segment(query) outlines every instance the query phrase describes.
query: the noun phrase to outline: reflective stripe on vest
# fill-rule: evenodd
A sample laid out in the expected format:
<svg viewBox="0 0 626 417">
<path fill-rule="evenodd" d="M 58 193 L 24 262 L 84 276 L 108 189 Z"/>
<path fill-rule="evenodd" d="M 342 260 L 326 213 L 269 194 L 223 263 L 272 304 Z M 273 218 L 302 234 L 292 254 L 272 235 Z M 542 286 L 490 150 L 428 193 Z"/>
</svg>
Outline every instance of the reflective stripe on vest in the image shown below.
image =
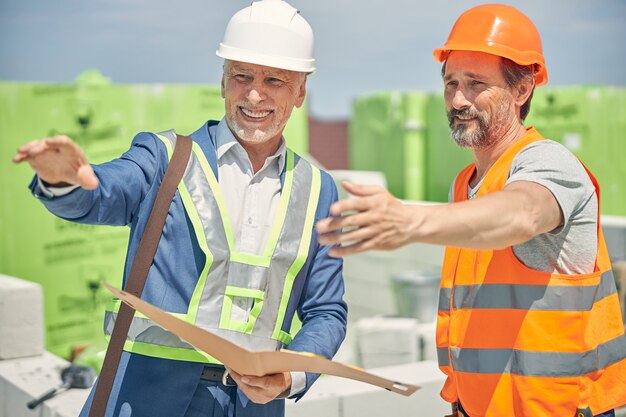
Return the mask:
<svg viewBox="0 0 626 417">
<path fill-rule="evenodd" d="M 206 262 L 190 301 L 187 314 L 174 314 L 185 320 L 228 339 L 249 350 L 275 350 L 292 341 L 291 334 L 282 330 L 294 281 L 308 257 L 321 186 L 321 172 L 302 158 L 296 160 L 293 152 L 288 149 L 286 153 L 285 177 L 279 202 L 263 253 L 259 255 L 236 252 L 230 220 L 216 177 L 200 147 L 194 142 L 191 157 L 178 190 L 202 251 L 206 254 Z M 136 314 L 130 329 L 125 349 L 133 352 L 174 359 L 217 362 L 214 358 L 196 350 L 176 336 L 164 330 L 140 314 Z M 172 131 L 158 136 L 165 144 L 170 158 L 176 139 Z M 111 334 L 117 309 L 112 306 L 105 317 L 105 334 Z"/>
<path fill-rule="evenodd" d="M 511 247 L 494 251 L 447 248 L 443 264 L 437 327 L 437 352 L 439 365 L 448 378 L 440 395 L 449 402 L 461 401 L 469 415 L 492 416 L 514 415 L 533 416 L 575 415 L 576 408 L 581 404 L 589 405 L 596 414 L 626 403 L 626 339 L 614 280 L 598 216 L 598 248 L 595 271 L 588 274 L 573 275 L 551 274 L 532 270 L 517 260 Z M 505 185 L 512 161 L 519 151 L 532 142 L 544 139 L 531 127 L 526 135 L 505 152 L 490 169 L 483 181 L 477 197 L 501 190 Z M 476 167 L 470 165 L 461 172 L 455 181 L 454 201 L 467 201 L 467 186 Z M 599 188 L 594 176 L 588 173 L 599 195 Z"/>
<path fill-rule="evenodd" d="M 626 351 L 626 338 L 619 336 L 598 346 L 592 350 L 584 352 L 548 352 L 528 351 L 512 349 L 492 349 L 450 348 L 454 371 L 483 374 L 512 374 L 526 376 L 541 376 L 552 377 L 585 375 L 605 368 L 622 360 Z M 448 348 L 438 348 L 437 352 L 440 366 L 449 366 Z"/>
<path fill-rule="evenodd" d="M 451 300 L 455 309 L 505 309 L 538 310 L 587 311 L 591 309 L 595 303 L 617 292 L 613 274 L 611 270 L 602 272 L 599 285 L 566 286 L 559 285 L 493 284 L 459 285 L 454 286 L 454 299 L 452 300 L 452 288 L 441 288 L 439 298 L 439 311 L 450 311 Z"/>
</svg>

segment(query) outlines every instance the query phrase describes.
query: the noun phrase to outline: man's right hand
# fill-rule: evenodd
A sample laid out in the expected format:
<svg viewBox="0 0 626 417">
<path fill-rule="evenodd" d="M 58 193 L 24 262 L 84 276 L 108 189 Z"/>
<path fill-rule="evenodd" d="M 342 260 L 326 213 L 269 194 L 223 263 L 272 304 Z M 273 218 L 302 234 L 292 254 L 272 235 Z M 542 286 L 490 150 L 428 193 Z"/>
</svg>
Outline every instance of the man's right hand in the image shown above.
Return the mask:
<svg viewBox="0 0 626 417">
<path fill-rule="evenodd" d="M 80 147 L 67 136 L 54 136 L 56 137 L 34 140 L 23 145 L 18 149 L 16 154 L 12 159 L 15 164 L 27 161 L 42 181 L 51 186 L 79 185 L 86 189 L 94 189 L 98 187 L 98 179 Z"/>
</svg>

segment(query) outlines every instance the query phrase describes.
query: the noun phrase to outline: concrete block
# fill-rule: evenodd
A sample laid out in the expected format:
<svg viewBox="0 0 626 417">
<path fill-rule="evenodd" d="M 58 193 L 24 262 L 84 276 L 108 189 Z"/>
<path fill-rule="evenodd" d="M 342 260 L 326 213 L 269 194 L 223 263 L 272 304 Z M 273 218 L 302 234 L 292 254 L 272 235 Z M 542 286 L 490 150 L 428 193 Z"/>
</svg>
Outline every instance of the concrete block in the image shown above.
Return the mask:
<svg viewBox="0 0 626 417">
<path fill-rule="evenodd" d="M 405 417 L 419 416 L 424 417 L 440 417 L 450 413 L 450 406 L 440 398 L 439 394 L 445 378 L 439 370 L 435 361 L 425 361 L 368 370 L 370 372 L 394 380 L 418 385 L 422 388 L 408 398 L 368 384 L 348 379 L 328 376 L 319 379 L 306 396 L 314 394 L 334 395 L 340 398 L 339 409 L 339 414 L 328 414 L 329 416 L 352 417 L 384 416 Z M 316 416 L 327 416 L 323 413 L 317 413 Z"/>
<path fill-rule="evenodd" d="M 370 369 L 418 361 L 420 356 L 417 330 L 419 323 L 417 319 L 407 318 L 376 317 L 360 319 L 356 324 L 356 342 L 358 361 L 358 365 Z"/>
<path fill-rule="evenodd" d="M 7 403 L 6 404 L 5 398 L 6 400 L 8 394 L 7 383 L 5 379 L 0 375 L 0 417 L 6 417 L 10 416 Z"/>
<path fill-rule="evenodd" d="M 0 360 L 40 355 L 44 352 L 43 290 L 39 284 L 0 274 Z"/>
<path fill-rule="evenodd" d="M 70 363 L 48 352 L 44 352 L 42 355 L 25 358 L 0 361 L 0 417 L 74 417 L 78 415 L 89 394 L 90 389 L 73 389 L 60 393 L 56 396 L 46 401 L 33 410 L 29 410 L 26 405 L 30 401 L 40 396 L 49 390 L 61 384 L 61 370 Z"/>
<path fill-rule="evenodd" d="M 440 270 L 443 261 L 444 247 L 426 244 L 412 244 L 393 251 L 370 251 L 351 256 L 344 259 L 344 277 L 346 289 L 345 297 L 350 309 L 349 320 L 353 320 L 378 315 L 401 315 L 394 294 L 391 279 L 393 275 L 406 273 L 407 271 L 424 270 Z"/>
<path fill-rule="evenodd" d="M 439 394 L 444 381 L 444 375 L 440 372 L 435 361 L 425 361 L 371 370 L 371 372 L 384 377 L 421 386 L 421 389 L 409 397 L 404 397 L 394 393 L 368 386 L 370 392 L 363 392 L 343 398 L 343 417 L 380 416 L 386 415 L 391 416 L 401 416 L 440 417 L 449 413 L 450 409 L 449 404 L 442 400 Z"/>
<path fill-rule="evenodd" d="M 397 308 L 394 298 L 390 280 L 383 276 L 379 280 L 369 281 L 364 279 L 363 275 L 356 274 L 351 269 L 344 266 L 344 278 L 346 290 L 344 297 L 349 307 L 349 320 L 355 320 L 380 315 L 396 315 Z"/>
<path fill-rule="evenodd" d="M 287 400 L 286 402 L 285 417 L 341 417 L 340 410 L 340 399 L 335 393 L 310 391 L 299 401 L 297 403 L 292 400 Z M 325 378 L 324 376 L 320 376 L 321 380 Z"/>
</svg>

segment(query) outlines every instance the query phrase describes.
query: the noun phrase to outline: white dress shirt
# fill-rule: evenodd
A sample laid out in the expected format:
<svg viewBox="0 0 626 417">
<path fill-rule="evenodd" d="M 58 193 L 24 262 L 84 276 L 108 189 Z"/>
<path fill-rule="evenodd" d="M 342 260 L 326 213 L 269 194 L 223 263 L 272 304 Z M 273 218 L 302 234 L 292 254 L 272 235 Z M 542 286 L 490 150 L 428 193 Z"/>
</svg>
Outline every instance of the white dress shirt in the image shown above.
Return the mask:
<svg viewBox="0 0 626 417">
<path fill-rule="evenodd" d="M 258 255 L 262 255 L 280 198 L 281 188 L 280 175 L 285 165 L 286 145 L 283 138 L 275 154 L 267 158 L 262 168 L 255 173 L 246 151 L 236 139 L 223 118 L 217 126 L 216 135 L 216 141 L 218 164 L 218 180 L 228 211 L 234 236 L 234 244 L 237 251 Z M 291 372 L 292 384 L 289 396 L 294 395 L 302 391 L 306 385 L 306 377 L 304 372 Z"/>
</svg>

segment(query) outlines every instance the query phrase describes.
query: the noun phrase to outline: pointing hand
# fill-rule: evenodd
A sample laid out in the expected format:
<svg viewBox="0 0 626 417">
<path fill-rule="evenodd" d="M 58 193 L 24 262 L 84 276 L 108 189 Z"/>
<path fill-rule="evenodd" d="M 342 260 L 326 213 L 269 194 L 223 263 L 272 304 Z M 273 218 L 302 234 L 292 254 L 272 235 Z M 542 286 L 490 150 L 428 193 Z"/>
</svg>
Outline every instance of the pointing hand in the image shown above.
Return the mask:
<svg viewBox="0 0 626 417">
<path fill-rule="evenodd" d="M 56 137 L 34 140 L 19 147 L 16 154 L 12 159 L 14 163 L 28 162 L 43 182 L 54 186 L 60 186 L 77 184 L 86 189 L 96 189 L 99 183 L 81 148 L 67 136 L 54 136 Z"/>
</svg>

